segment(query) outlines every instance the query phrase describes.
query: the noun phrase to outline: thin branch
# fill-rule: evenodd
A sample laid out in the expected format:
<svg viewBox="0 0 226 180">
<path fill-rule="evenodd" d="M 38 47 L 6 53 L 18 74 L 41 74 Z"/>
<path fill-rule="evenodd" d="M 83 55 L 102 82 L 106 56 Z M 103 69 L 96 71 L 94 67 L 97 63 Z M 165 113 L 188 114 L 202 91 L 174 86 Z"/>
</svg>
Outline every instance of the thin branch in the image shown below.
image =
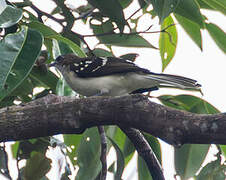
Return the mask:
<svg viewBox="0 0 226 180">
<path fill-rule="evenodd" d="M 63 8 L 63 12 L 62 12 L 65 19 L 60 19 L 56 18 L 50 14 L 47 13 L 41 10 L 34 5 L 32 4 L 30 7 L 34 10 L 35 10 L 38 15 L 38 20 L 42 22 L 41 16 L 45 16 L 55 21 L 60 24 L 63 28 L 63 33 L 68 32 L 66 33 L 71 33 L 71 34 L 76 36 L 77 37 L 86 45 L 88 50 L 91 54 L 92 55 L 94 55 L 87 42 L 85 41 L 84 36 L 81 35 L 71 30 L 74 23 L 74 20 L 76 20 L 73 15 L 63 2 L 59 2 L 56 0 L 55 1 L 55 3 L 59 6 Z M 63 23 L 65 20 L 67 23 L 66 27 L 65 25 L 64 27 Z M 73 40 L 72 38 L 71 40 Z"/>
<path fill-rule="evenodd" d="M 95 55 L 89 46 L 84 37 L 84 36 L 71 30 L 70 29 L 70 33 L 71 33 L 79 38 L 86 46 L 86 47 L 91 55 L 94 56 L 95 56 Z"/>
<path fill-rule="evenodd" d="M 18 177 L 17 180 L 22 180 L 22 178 L 19 166 L 19 161 L 20 161 L 19 157 L 20 147 L 20 143 L 19 146 L 17 150 L 16 159 L 16 165 L 18 173 Z"/>
<path fill-rule="evenodd" d="M 133 35 L 142 34 L 146 34 L 161 33 L 165 33 L 168 28 L 171 28 L 169 27 L 176 25 L 174 24 L 170 24 L 170 25 L 163 29 L 159 31 L 152 31 L 148 32 L 148 31 L 152 26 L 152 25 L 148 27 L 148 29 L 144 31 L 133 32 L 129 33 L 121 33 L 118 35 Z M 112 31 L 109 32 L 97 34 L 95 34 L 81 35 L 84 37 L 97 37 L 111 35 L 116 35 L 118 34 Z"/>
<path fill-rule="evenodd" d="M 8 165 L 8 155 L 6 151 L 6 147 L 4 142 L 2 147 L 0 147 L 4 157 L 1 158 L 4 158 L 4 162 L 1 162 L 5 164 L 1 166 L 6 168 L 3 169 L 4 172 L 1 172 L 1 174 L 8 178 L 10 180 L 12 180 L 12 177 L 10 175 Z"/>
<path fill-rule="evenodd" d="M 97 8 L 93 7 L 86 12 L 81 14 L 79 17 L 75 18 L 75 20 L 77 20 L 81 19 L 86 18 L 93 13 L 93 11 Z"/>
<path fill-rule="evenodd" d="M 65 18 L 65 20 L 67 24 L 68 25 L 64 26 L 64 29 L 68 30 L 67 31 L 71 30 L 74 24 L 75 18 L 70 10 L 71 9 L 68 9 L 64 2 L 66 1 L 58 0 L 53 0 L 59 8 L 60 6 L 62 10 L 62 14 Z"/>
<path fill-rule="evenodd" d="M 45 16 L 55 21 L 61 25 L 63 26 L 63 24 L 62 24 L 64 20 L 65 19 L 60 19 L 56 18 L 50 14 L 47 13 L 41 10 L 33 4 L 30 6 L 38 15 L 39 20 L 42 21 L 41 17 L 44 16 Z"/>
<path fill-rule="evenodd" d="M 100 158 L 102 165 L 102 169 L 100 177 L 100 180 L 106 180 L 107 172 L 107 157 L 106 159 L 107 155 L 107 140 L 104 128 L 103 126 L 98 126 L 98 131 L 100 135 L 101 145 L 101 153 Z"/>
<path fill-rule="evenodd" d="M 163 173 L 162 167 L 161 166 L 152 149 L 143 135 L 140 131 L 133 128 L 124 127 L 120 126 L 120 127 L 122 130 L 129 138 L 134 145 L 138 153 L 143 159 L 145 161 L 148 168 L 153 179 L 156 180 L 165 180 Z"/>
<path fill-rule="evenodd" d="M 125 20 L 127 21 L 132 18 L 135 14 L 139 12 L 142 8 L 140 8 L 138 9 Z"/>
</svg>

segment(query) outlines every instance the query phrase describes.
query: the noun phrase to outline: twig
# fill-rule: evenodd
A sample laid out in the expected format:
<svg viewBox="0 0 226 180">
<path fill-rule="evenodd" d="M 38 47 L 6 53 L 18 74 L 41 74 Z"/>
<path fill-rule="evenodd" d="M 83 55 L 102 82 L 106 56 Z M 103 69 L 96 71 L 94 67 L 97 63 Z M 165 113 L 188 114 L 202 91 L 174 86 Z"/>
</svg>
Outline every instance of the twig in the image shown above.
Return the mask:
<svg viewBox="0 0 226 180">
<path fill-rule="evenodd" d="M 150 32 L 146 31 L 149 30 L 152 26 L 152 25 L 147 28 L 149 29 L 146 29 L 148 30 L 142 31 L 127 33 L 121 33 L 118 35 L 130 35 L 143 34 L 147 34 L 151 33 L 149 34 L 155 33 L 159 33 L 163 32 L 163 33 L 167 32 L 166 30 L 170 27 L 176 25 L 174 24 L 170 24 L 170 25 L 163 29 L 159 31 L 152 31 Z M 95 34 L 81 35 L 84 37 L 95 37 L 104 36 L 111 35 L 115 35 L 118 33 L 115 33 L 112 31 L 109 32 L 97 34 Z"/>
<path fill-rule="evenodd" d="M 107 154 L 107 140 L 106 135 L 104 130 L 104 126 L 98 126 L 98 130 L 100 135 L 101 145 L 101 153 L 100 158 L 102 165 L 102 169 L 100 177 L 100 180 L 106 180 L 107 172 L 107 162 L 106 158 Z"/>
<path fill-rule="evenodd" d="M 70 29 L 70 33 L 71 33 L 79 38 L 87 47 L 86 47 L 91 55 L 94 56 L 96 55 L 93 53 L 93 52 L 84 38 L 84 36 L 75 32 L 71 30 Z"/>
<path fill-rule="evenodd" d="M 92 51 L 89 46 L 87 42 L 85 41 L 84 36 L 81 35 L 72 31 L 71 29 L 73 25 L 74 21 L 75 20 L 76 20 L 72 14 L 64 4 L 65 3 L 59 2 L 55 0 L 55 3 L 61 7 L 63 8 L 63 16 L 66 18 L 64 19 L 60 19 L 56 18 L 50 14 L 47 13 L 41 10 L 34 5 L 32 4 L 30 7 L 34 10 L 35 10 L 38 15 L 38 20 L 42 22 L 41 16 L 45 16 L 55 21 L 61 25 L 63 26 L 63 31 L 71 33 L 76 36 L 85 44 L 86 44 L 88 51 L 92 54 L 93 54 Z M 64 26 L 63 23 L 65 21 L 67 22 L 67 26 Z M 65 11 L 64 10 L 67 9 L 67 12 Z"/>
<path fill-rule="evenodd" d="M 38 14 L 38 18 L 41 22 L 42 21 L 41 17 L 44 16 L 45 16 L 55 21 L 61 25 L 62 25 L 62 24 L 64 20 L 65 19 L 60 19 L 56 18 L 50 14 L 47 13 L 41 10 L 34 5 L 32 4 L 30 7 Z"/>
<path fill-rule="evenodd" d="M 74 22 L 76 19 L 73 15 L 69 8 L 64 4 L 64 1 L 53 0 L 58 6 L 62 8 L 62 13 L 65 18 L 65 20 L 67 23 L 67 25 L 65 26 L 63 26 L 63 34 L 66 33 L 71 33 L 76 36 L 85 44 L 86 44 L 88 50 L 93 56 L 93 53 L 86 41 L 85 42 L 84 36 L 81 35 L 71 30 L 73 26 Z"/>
<path fill-rule="evenodd" d="M 146 140 L 143 135 L 140 131 L 133 128 L 124 127 L 120 126 L 120 127 L 122 130 L 129 138 L 134 145 L 139 155 L 143 158 L 146 163 L 151 175 L 153 179 L 158 180 L 165 180 L 163 173 L 163 171 L 159 162 L 150 146 Z"/>
<path fill-rule="evenodd" d="M 4 170 L 4 172 L 1 172 L 1 174 L 8 178 L 10 180 L 12 180 L 12 177 L 10 175 L 8 165 L 8 157 L 7 153 L 5 149 L 6 148 L 5 143 L 3 143 L 3 147 L 0 147 L 2 152 L 3 152 L 4 160 L 3 164 L 4 163 L 3 167 L 5 167 Z"/>
<path fill-rule="evenodd" d="M 95 9 L 97 8 L 93 7 L 92 8 L 87 11 L 88 12 L 83 13 L 80 15 L 78 15 L 80 16 L 74 19 L 77 20 L 82 19 L 87 17 L 91 14 L 93 13 L 94 9 Z"/>
<path fill-rule="evenodd" d="M 75 18 L 72 13 L 67 7 L 64 3 L 64 1 L 58 0 L 53 0 L 56 4 L 57 6 L 61 7 L 62 11 L 62 14 L 65 18 L 65 20 L 67 24 L 68 25 L 64 26 L 64 31 L 65 29 L 67 30 L 71 30 L 73 26 Z"/>
<path fill-rule="evenodd" d="M 143 8 L 140 8 L 137 10 L 126 19 L 126 21 L 130 19 L 138 12 Z"/>
</svg>

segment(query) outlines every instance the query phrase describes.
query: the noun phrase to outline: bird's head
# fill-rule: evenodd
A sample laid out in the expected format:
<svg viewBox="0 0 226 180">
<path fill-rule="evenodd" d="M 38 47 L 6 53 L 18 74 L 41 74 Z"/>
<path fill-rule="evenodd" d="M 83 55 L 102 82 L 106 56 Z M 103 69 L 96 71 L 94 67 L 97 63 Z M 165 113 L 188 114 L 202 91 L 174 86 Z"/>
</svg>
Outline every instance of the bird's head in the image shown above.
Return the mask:
<svg viewBox="0 0 226 180">
<path fill-rule="evenodd" d="M 75 61 L 80 59 L 79 57 L 74 54 L 64 54 L 66 55 L 61 55 L 57 57 L 53 63 L 49 64 L 49 67 L 55 67 L 59 69 L 61 67 L 69 65 L 75 62 Z"/>
</svg>

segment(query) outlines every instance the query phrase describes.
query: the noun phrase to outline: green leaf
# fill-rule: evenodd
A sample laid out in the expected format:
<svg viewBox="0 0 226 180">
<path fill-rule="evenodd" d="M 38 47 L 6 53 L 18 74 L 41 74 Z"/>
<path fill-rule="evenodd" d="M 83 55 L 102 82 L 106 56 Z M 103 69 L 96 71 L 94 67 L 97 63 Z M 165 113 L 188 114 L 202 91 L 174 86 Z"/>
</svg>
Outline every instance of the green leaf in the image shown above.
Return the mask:
<svg viewBox="0 0 226 180">
<path fill-rule="evenodd" d="M 195 23 L 192 21 L 184 17 L 177 14 L 175 14 L 174 13 L 175 17 L 180 24 L 186 32 L 201 50 L 202 50 L 202 39 L 201 35 L 200 26 Z"/>
<path fill-rule="evenodd" d="M 58 35 L 58 33 L 51 28 L 45 25 L 44 24 L 37 21 L 32 21 L 31 23 L 27 23 L 26 25 L 31 28 L 35 29 L 41 33 L 43 35 L 44 39 L 44 43 L 47 49 L 50 54 L 51 59 L 53 59 L 53 53 L 52 55 L 53 51 L 52 53 L 53 49 L 52 51 L 53 44 L 52 39 L 46 38 L 47 37 L 53 35 Z"/>
<path fill-rule="evenodd" d="M 20 52 L 20 48 L 23 46 L 26 30 L 24 27 L 20 32 L 14 34 L 10 34 L 5 37 L 0 43 L 0 70 L 1 74 L 0 79 L 0 90 L 3 88 L 5 84 L 11 70 L 15 62 L 17 57 Z"/>
<path fill-rule="evenodd" d="M 26 24 L 27 26 L 34 29 L 38 31 L 45 37 L 47 37 L 53 35 L 58 35 L 58 33 L 51 28 L 45 25 L 44 24 L 37 21 L 33 21 L 33 22 Z"/>
<path fill-rule="evenodd" d="M 15 24 L 19 22 L 22 17 L 23 10 L 22 12 L 22 10 L 9 5 L 8 4 L 2 12 L 1 11 L 0 9 L 0 28 L 7 28 L 14 25 Z"/>
<path fill-rule="evenodd" d="M 174 22 L 171 16 L 170 16 L 166 18 L 161 26 L 161 30 L 162 29 L 168 28 L 165 31 L 167 32 L 162 32 L 160 35 L 159 42 L 160 54 L 162 61 L 162 71 L 164 71 L 167 66 L 171 61 L 175 54 L 177 42 L 177 35 L 176 26 L 172 24 L 174 24 Z M 173 25 L 170 27 L 168 26 Z"/>
<path fill-rule="evenodd" d="M 115 34 L 113 35 L 112 35 L 100 37 L 100 41 L 102 44 L 118 46 L 123 47 L 129 47 L 146 48 L 150 48 L 159 49 L 152 45 L 146 40 L 141 36 L 137 35 L 125 35 Z"/>
<path fill-rule="evenodd" d="M 194 176 L 196 173 L 200 168 L 208 152 L 210 145 L 186 144 L 179 148 L 175 148 L 175 163 L 176 173 L 183 179 L 187 179 Z"/>
<path fill-rule="evenodd" d="M 14 96 L 9 96 L 5 98 L 3 98 L 0 102 L 0 108 L 7 107 L 5 106 L 10 106 L 14 104 L 14 101 L 16 97 Z"/>
<path fill-rule="evenodd" d="M 129 60 L 133 62 L 134 62 L 139 55 L 136 53 L 130 53 L 122 55 L 121 54 L 120 58 Z"/>
<path fill-rule="evenodd" d="M 19 146 L 19 141 L 16 141 L 15 143 L 11 145 L 11 149 L 13 157 L 14 158 L 18 157 L 17 156 L 17 154 Z"/>
<path fill-rule="evenodd" d="M 212 10 L 216 10 L 207 4 L 202 0 L 197 0 L 197 2 L 199 5 L 200 9 L 205 9 Z"/>
<path fill-rule="evenodd" d="M 21 35 L 16 37 L 18 38 L 13 40 L 15 40 L 13 44 L 12 45 L 12 41 L 8 44 L 4 40 L 0 46 L 0 47 L 1 56 L 0 56 L 1 63 L 5 62 L 5 59 L 1 59 L 2 58 L 9 57 L 12 63 L 13 62 L 13 67 L 10 63 L 10 68 L 6 68 L 11 70 L 8 73 L 8 77 L 7 77 L 5 85 L 7 85 L 7 88 L 1 89 L 0 92 L 0 100 L 7 96 L 8 95 L 20 85 L 28 75 L 31 70 L 33 65 L 41 50 L 43 39 L 40 33 L 36 31 L 26 27 L 22 27 L 22 30 L 18 33 Z M 21 43 L 16 43 L 18 39 Z M 11 36 L 10 39 L 14 38 L 16 38 Z M 21 44 L 22 39 L 23 43 Z M 12 53 L 13 55 L 10 54 Z"/>
<path fill-rule="evenodd" d="M 61 78 L 63 79 L 59 79 L 57 84 L 56 91 L 57 95 L 62 96 L 74 96 L 76 95 L 75 91 L 72 90 L 70 86 L 69 86 L 65 80 L 66 79 Z"/>
<path fill-rule="evenodd" d="M 211 7 L 215 10 L 219 11 L 225 15 L 226 15 L 226 1 L 224 0 L 202 0 L 202 1 Z"/>
<path fill-rule="evenodd" d="M 124 144 L 126 139 L 126 135 L 122 132 L 120 128 L 116 128 L 116 131 L 114 135 L 114 139 L 113 137 L 114 140 L 120 148 L 121 149 L 125 148 L 124 147 Z"/>
<path fill-rule="evenodd" d="M 52 46 L 53 46 L 52 41 L 54 39 L 58 41 L 60 44 L 60 42 L 65 44 L 75 53 L 79 56 L 81 57 L 85 57 L 86 56 L 84 52 L 83 52 L 79 46 L 72 41 L 60 35 L 55 31 L 49 27 L 39 22 L 35 21 L 28 24 L 28 26 L 37 30 L 41 33 L 42 33 L 45 38 L 45 45 L 47 46 L 48 50 L 50 53 L 51 54 L 53 53 Z M 63 54 L 65 53 L 62 53 L 64 52 L 60 53 L 57 55 Z"/>
<path fill-rule="evenodd" d="M 148 0 L 138 0 L 138 2 L 140 6 L 140 8 L 145 9 L 149 4 L 148 5 Z M 149 3 L 150 3 L 150 2 L 149 1 Z"/>
<path fill-rule="evenodd" d="M 133 1 L 131 0 L 119 0 L 119 2 L 123 9 L 129 6 Z"/>
<path fill-rule="evenodd" d="M 180 0 L 180 1 L 177 7 L 174 12 L 175 13 L 188 19 L 191 21 L 195 22 L 197 24 L 202 28 L 204 28 L 204 19 L 200 11 L 200 9 L 197 2 L 194 0 Z"/>
<path fill-rule="evenodd" d="M 133 145 L 127 136 L 122 132 L 120 128 L 116 128 L 116 132 L 115 132 L 113 140 L 114 140 L 114 143 L 115 141 L 121 150 L 122 150 L 124 158 L 125 158 L 125 164 L 126 166 L 131 159 L 135 151 L 135 149 Z"/>
<path fill-rule="evenodd" d="M 18 159 L 29 159 L 32 155 L 34 153 L 38 152 L 44 154 L 45 154 L 47 150 L 49 145 L 50 145 L 49 141 L 49 137 L 45 137 L 41 138 L 35 138 L 27 140 L 19 141 L 19 145 L 16 153 L 14 154 L 17 155 Z M 16 147 L 18 146 L 16 145 L 15 145 Z"/>
<path fill-rule="evenodd" d="M 160 164 L 162 164 L 162 158 L 161 151 L 161 147 L 159 142 L 158 139 L 149 134 L 145 133 L 144 132 L 144 136 L 145 138 L 148 142 L 153 151 L 157 158 Z"/>
<path fill-rule="evenodd" d="M 33 153 L 31 158 L 27 160 L 26 165 L 24 169 L 24 178 L 26 179 L 39 180 L 46 175 L 46 174 L 51 168 L 51 160 L 44 155 L 44 154 L 38 152 L 34 152 L 36 153 Z"/>
<path fill-rule="evenodd" d="M 108 138 L 112 144 L 115 150 L 116 150 L 117 164 L 117 169 L 115 175 L 115 179 L 120 180 L 124 169 L 125 161 L 124 163 L 124 158 L 123 154 L 121 150 L 118 146 L 114 141 L 114 140 L 109 137 Z"/>
<path fill-rule="evenodd" d="M 82 135 L 74 135 L 70 134 L 72 135 L 63 135 L 65 145 L 69 148 L 70 148 L 70 150 L 69 152 L 67 148 L 67 154 L 71 161 L 73 165 L 76 165 L 77 163 L 76 158 L 77 154 L 76 156 L 76 151 L 80 142 L 82 138 Z"/>
<path fill-rule="evenodd" d="M 154 10 L 158 16 L 159 18 L 160 23 L 162 24 L 165 18 L 169 16 L 171 12 L 173 12 L 177 7 L 180 1 L 181 0 L 157 0 L 159 1 L 153 0 L 146 0 L 146 2 L 148 2 L 152 4 Z"/>
<path fill-rule="evenodd" d="M 115 167 L 114 167 L 116 162 L 114 162 L 109 166 L 108 171 L 108 172 L 115 173 Z"/>
<path fill-rule="evenodd" d="M 64 54 L 68 54 L 73 53 L 72 49 L 66 44 L 63 42 L 55 40 L 57 39 L 52 39 L 52 46 L 51 44 L 52 48 L 52 52 L 51 52 L 53 55 L 54 59 L 58 57 L 59 55 Z"/>
<path fill-rule="evenodd" d="M 59 35 L 52 35 L 45 37 L 51 39 L 56 39 L 57 41 L 62 42 L 68 45 L 74 53 L 75 53 L 79 56 L 82 57 L 86 57 L 85 53 L 83 52 L 79 46 L 70 40 Z"/>
<path fill-rule="evenodd" d="M 218 159 L 209 163 L 204 167 L 202 169 L 198 175 L 195 179 L 198 180 L 225 180 L 226 178 L 226 174 L 225 176 L 226 170 L 226 165 L 221 165 L 220 159 Z"/>
<path fill-rule="evenodd" d="M 212 23 L 206 23 L 206 28 L 208 31 L 210 35 L 221 50 L 225 53 L 226 53 L 226 33 L 216 25 Z"/>
<path fill-rule="evenodd" d="M 107 35 L 101 36 L 97 36 L 100 41 L 101 44 L 118 46 L 125 47 L 139 47 L 144 48 L 142 47 L 151 48 L 158 49 L 152 45 L 146 40 L 143 37 L 136 34 L 127 34 L 129 35 L 123 34 L 117 34 L 113 32 Z M 100 25 L 96 25 L 92 24 L 90 25 L 93 30 L 95 34 L 102 34 L 106 32 L 101 28 L 104 26 Z M 108 30 L 107 32 L 109 32 Z"/>
<path fill-rule="evenodd" d="M 83 136 L 76 151 L 77 157 L 77 161 L 79 168 L 76 178 L 76 180 L 82 180 L 95 179 L 96 177 L 99 173 L 101 169 L 101 164 L 99 159 L 100 157 L 100 138 L 98 133 L 97 128 L 89 128 L 91 129 L 87 129 L 83 135 Z"/>
<path fill-rule="evenodd" d="M 123 32 L 124 28 L 124 27 L 127 23 L 124 16 L 123 9 L 121 5 L 118 0 L 107 0 L 109 1 L 103 0 L 88 0 L 89 3 L 93 6 L 99 9 L 103 14 L 103 15 L 108 16 L 111 20 L 111 21 L 115 22 L 120 30 L 120 32 Z"/>
<path fill-rule="evenodd" d="M 104 49 L 99 48 L 95 48 L 93 51 L 94 54 L 98 57 L 113 57 L 113 54 L 111 52 Z"/>
<path fill-rule="evenodd" d="M 54 73 L 50 71 L 45 72 L 44 73 L 42 69 L 36 66 L 34 66 L 30 74 L 29 75 L 30 78 L 38 83 L 38 86 L 41 87 L 50 88 L 54 93 L 56 90 L 57 84 L 59 79 Z"/>
<path fill-rule="evenodd" d="M 127 165 L 132 158 L 135 152 L 135 148 L 134 146 L 128 137 L 126 136 L 123 149 L 123 155 L 125 159 L 125 166 Z"/>
<path fill-rule="evenodd" d="M 178 109 L 184 110 L 195 113 L 204 114 L 212 114 L 219 113 L 220 111 L 206 101 L 198 97 L 190 95 L 179 95 L 175 96 L 169 95 L 162 95 L 164 96 L 159 96 L 158 98 L 164 105 Z"/>
<path fill-rule="evenodd" d="M 34 87 L 29 77 L 27 78 L 10 94 L 13 95 L 17 96 L 24 95 L 32 95 L 33 89 Z"/>
<path fill-rule="evenodd" d="M 152 180 L 152 176 L 151 176 L 148 168 L 145 161 L 144 161 L 142 157 L 138 156 L 138 166 L 137 164 L 138 168 L 138 176 L 139 180 Z"/>
<path fill-rule="evenodd" d="M 226 145 L 220 145 L 221 150 L 223 155 L 224 155 L 225 158 L 226 156 Z"/>
</svg>

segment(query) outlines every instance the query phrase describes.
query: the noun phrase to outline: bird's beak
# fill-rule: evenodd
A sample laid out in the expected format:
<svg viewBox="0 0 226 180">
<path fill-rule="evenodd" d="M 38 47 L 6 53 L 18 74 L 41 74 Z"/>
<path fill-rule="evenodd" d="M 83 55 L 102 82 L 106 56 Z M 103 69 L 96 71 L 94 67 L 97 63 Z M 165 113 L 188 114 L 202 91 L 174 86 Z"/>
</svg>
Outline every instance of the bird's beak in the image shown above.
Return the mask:
<svg viewBox="0 0 226 180">
<path fill-rule="evenodd" d="M 48 67 L 52 67 L 56 65 L 58 63 L 54 62 L 50 64 L 49 63 Z"/>
</svg>

